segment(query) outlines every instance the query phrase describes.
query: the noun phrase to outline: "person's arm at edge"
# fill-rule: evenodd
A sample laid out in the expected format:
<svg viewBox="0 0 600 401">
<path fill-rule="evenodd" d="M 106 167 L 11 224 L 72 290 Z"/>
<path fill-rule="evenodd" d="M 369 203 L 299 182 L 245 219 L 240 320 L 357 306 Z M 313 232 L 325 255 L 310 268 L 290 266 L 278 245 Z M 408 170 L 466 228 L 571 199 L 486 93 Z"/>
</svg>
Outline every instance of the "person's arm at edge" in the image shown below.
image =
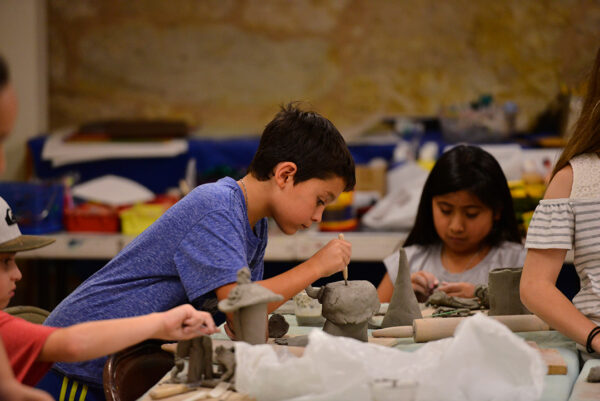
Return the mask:
<svg viewBox="0 0 600 401">
<path fill-rule="evenodd" d="M 57 329 L 49 335 L 38 357 L 39 361 L 56 362 L 54 361 L 72 362 L 92 359 L 107 355 L 150 338 L 173 340 L 189 339 L 204 334 L 210 334 L 218 331 L 210 314 L 206 312 L 196 310 L 190 305 L 181 305 L 168 311 L 150 314 L 136 317 L 89 322 L 74 325 L 69 327 Z"/>
<path fill-rule="evenodd" d="M 394 288 L 394 284 L 392 282 L 388 272 L 386 272 L 380 283 L 377 288 L 378 298 L 381 303 L 389 303 L 391 299 L 393 292 Z"/>
<path fill-rule="evenodd" d="M 0 338 L 0 399 L 10 401 L 52 401 L 53 399 L 49 394 L 41 390 L 29 387 L 19 382 L 15 377 L 3 344 Z"/>
<path fill-rule="evenodd" d="M 596 325 L 582 314 L 556 287 L 556 280 L 561 269 L 567 252 L 565 249 L 528 249 L 521 278 L 520 287 L 521 300 L 528 309 L 554 328 L 580 344 L 585 345 L 589 333 Z M 573 180 L 572 166 L 568 165 L 554 176 L 547 189 L 544 199 L 552 199 L 569 198 Z M 594 350 L 600 350 L 600 336 L 596 336 L 592 344 Z"/>
</svg>

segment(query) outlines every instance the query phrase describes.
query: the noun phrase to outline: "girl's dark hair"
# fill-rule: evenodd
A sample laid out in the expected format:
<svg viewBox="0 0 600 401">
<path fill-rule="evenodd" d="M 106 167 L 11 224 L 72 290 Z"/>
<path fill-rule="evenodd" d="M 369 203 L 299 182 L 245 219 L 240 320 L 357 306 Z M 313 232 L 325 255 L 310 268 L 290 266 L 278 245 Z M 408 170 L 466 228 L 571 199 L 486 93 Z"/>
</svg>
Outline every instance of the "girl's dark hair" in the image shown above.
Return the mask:
<svg viewBox="0 0 600 401">
<path fill-rule="evenodd" d="M 434 227 L 432 208 L 432 197 L 463 190 L 473 194 L 484 204 L 500 215 L 499 219 L 494 221 L 492 229 L 484 241 L 493 247 L 503 241 L 522 242 L 518 229 L 511 196 L 504 173 L 494 157 L 479 147 L 460 145 L 448 151 L 441 156 L 429 174 L 423 189 L 414 225 L 403 246 L 415 245 L 427 245 L 442 242 Z"/>
<path fill-rule="evenodd" d="M 259 180 L 266 181 L 272 176 L 273 170 L 278 163 L 288 161 L 295 163 L 298 167 L 294 179 L 294 185 L 313 178 L 324 179 L 335 177 L 341 177 L 345 184 L 344 191 L 351 191 L 355 185 L 355 167 L 353 158 L 342 136 L 334 125 L 328 119 L 313 111 L 305 111 L 300 109 L 297 102 L 293 102 L 281 107 L 282 108 L 274 118 L 265 128 L 261 137 L 258 148 L 247 171 Z"/>
</svg>

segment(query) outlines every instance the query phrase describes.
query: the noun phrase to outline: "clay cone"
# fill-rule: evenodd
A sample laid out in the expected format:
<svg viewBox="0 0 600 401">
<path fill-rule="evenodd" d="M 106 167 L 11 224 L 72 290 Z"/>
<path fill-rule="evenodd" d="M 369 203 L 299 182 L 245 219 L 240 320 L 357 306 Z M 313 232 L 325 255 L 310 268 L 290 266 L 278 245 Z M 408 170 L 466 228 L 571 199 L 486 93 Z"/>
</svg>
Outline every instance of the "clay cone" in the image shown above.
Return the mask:
<svg viewBox="0 0 600 401">
<path fill-rule="evenodd" d="M 400 253 L 398 274 L 395 282 L 393 294 L 387 312 L 384 317 L 382 324 L 382 328 L 397 326 L 405 326 L 412 325 L 414 319 L 419 319 L 423 317 L 415 294 L 412 287 L 410 276 L 410 271 L 405 250 L 402 247 L 399 251 Z"/>
</svg>

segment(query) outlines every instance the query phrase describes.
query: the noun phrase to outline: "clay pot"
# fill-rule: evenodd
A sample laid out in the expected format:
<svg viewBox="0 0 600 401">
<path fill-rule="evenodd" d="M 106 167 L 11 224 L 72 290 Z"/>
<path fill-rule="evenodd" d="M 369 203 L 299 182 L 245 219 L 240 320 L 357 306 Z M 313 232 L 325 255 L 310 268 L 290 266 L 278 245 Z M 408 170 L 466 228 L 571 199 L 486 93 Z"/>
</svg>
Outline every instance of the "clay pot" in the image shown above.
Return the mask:
<svg viewBox="0 0 600 401">
<path fill-rule="evenodd" d="M 490 308 L 488 316 L 503 315 L 511 315 L 528 314 L 532 313 L 521 303 L 519 288 L 522 270 L 521 266 L 513 268 L 505 268 L 495 269 L 489 272 L 488 281 L 488 293 Z"/>
<path fill-rule="evenodd" d="M 322 305 L 322 314 L 326 321 L 323 327 L 324 331 L 332 335 L 350 337 L 366 342 L 368 339 L 368 319 L 376 313 L 379 309 L 380 304 L 378 298 L 376 289 L 369 281 L 361 280 L 352 280 L 346 285 L 344 281 L 340 281 L 328 284 L 319 288 L 315 288 L 311 286 L 307 287 L 306 291 L 309 296 L 318 300 Z"/>
</svg>

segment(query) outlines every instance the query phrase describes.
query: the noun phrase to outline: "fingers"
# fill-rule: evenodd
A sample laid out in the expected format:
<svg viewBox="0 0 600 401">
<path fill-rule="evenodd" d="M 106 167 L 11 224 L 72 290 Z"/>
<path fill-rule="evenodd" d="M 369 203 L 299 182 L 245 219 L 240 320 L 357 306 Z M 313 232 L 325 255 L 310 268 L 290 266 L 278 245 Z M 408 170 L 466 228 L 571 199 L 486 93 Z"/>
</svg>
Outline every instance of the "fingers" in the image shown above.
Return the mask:
<svg viewBox="0 0 600 401">
<path fill-rule="evenodd" d="M 419 271 L 411 275 L 411 281 L 413 286 L 413 290 L 417 293 L 421 294 L 424 296 L 428 296 L 432 294 L 439 284 L 438 279 L 432 274 L 428 272 L 424 271 Z"/>
<path fill-rule="evenodd" d="M 425 278 L 422 274 L 414 273 L 411 277 L 412 287 L 413 285 L 413 290 L 418 293 L 425 295 L 427 295 L 429 291 L 426 276 Z"/>
<path fill-rule="evenodd" d="M 341 271 L 350 263 L 352 247 L 350 242 L 340 239 L 332 239 L 314 255 L 310 258 L 310 262 L 315 268 L 321 277 L 325 277 Z"/>
<path fill-rule="evenodd" d="M 207 312 L 194 310 L 191 315 L 190 315 L 183 320 L 184 332 L 191 333 L 210 334 L 215 333 L 219 331 L 211 315 Z"/>
<path fill-rule="evenodd" d="M 456 297 L 469 298 L 474 297 L 475 285 L 470 283 L 464 282 L 448 283 L 444 282 L 439 288 L 440 290 L 444 291 L 447 295 Z"/>
<path fill-rule="evenodd" d="M 330 244 L 337 246 L 341 253 L 340 254 L 342 261 L 343 266 L 347 266 L 350 262 L 351 259 L 352 247 L 351 243 L 345 240 L 341 239 L 335 239 L 331 241 L 330 240 Z"/>
</svg>

